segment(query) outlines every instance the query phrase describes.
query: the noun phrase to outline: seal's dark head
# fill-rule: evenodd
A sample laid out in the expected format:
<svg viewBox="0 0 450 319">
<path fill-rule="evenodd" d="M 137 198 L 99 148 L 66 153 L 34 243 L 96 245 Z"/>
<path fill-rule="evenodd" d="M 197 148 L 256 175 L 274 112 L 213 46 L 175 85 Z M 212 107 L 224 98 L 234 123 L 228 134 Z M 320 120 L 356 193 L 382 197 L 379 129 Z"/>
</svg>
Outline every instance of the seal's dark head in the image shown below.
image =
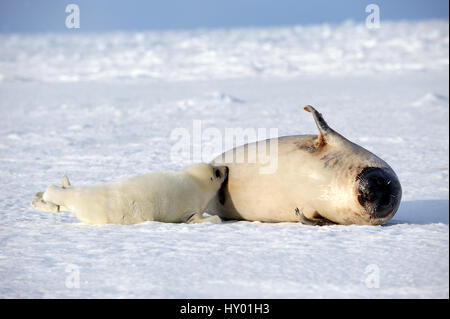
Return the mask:
<svg viewBox="0 0 450 319">
<path fill-rule="evenodd" d="M 400 204 L 402 193 L 401 185 L 395 173 L 389 168 L 366 167 L 357 175 L 356 180 L 358 187 L 358 201 L 370 215 L 370 218 L 374 224 L 382 224 L 391 218 L 396 212 Z"/>
</svg>

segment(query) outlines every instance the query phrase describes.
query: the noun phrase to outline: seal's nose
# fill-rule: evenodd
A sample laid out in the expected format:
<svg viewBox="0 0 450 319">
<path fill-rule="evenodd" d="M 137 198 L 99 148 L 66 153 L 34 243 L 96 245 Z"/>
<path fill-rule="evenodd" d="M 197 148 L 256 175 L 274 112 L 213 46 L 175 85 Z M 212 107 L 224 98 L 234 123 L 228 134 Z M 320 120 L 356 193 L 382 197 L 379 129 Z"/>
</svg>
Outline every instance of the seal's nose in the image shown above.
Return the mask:
<svg viewBox="0 0 450 319">
<path fill-rule="evenodd" d="M 358 201 L 366 210 L 370 214 L 372 218 L 383 218 L 395 214 L 400 204 L 402 192 L 400 184 L 396 175 L 392 170 L 384 168 L 366 167 L 361 172 L 356 178 L 358 185 Z"/>
</svg>

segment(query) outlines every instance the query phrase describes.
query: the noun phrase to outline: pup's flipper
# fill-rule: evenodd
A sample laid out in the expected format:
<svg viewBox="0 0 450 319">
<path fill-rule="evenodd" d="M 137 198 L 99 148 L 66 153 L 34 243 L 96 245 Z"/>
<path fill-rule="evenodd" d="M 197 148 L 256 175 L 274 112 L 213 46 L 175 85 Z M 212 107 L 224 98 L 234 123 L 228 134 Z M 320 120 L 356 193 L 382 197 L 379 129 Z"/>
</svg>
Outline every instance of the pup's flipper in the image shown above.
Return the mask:
<svg viewBox="0 0 450 319">
<path fill-rule="evenodd" d="M 64 176 L 62 180 L 62 188 L 68 188 L 72 185 L 71 184 L 68 177 L 66 176 Z"/>
<path fill-rule="evenodd" d="M 35 194 L 35 198 L 31 201 L 31 205 L 36 209 L 41 211 L 53 213 L 58 213 L 63 211 L 68 212 L 70 211 L 66 208 L 67 207 L 61 205 L 57 205 L 53 203 L 44 201 L 42 197 L 43 196 L 43 192 L 39 192 Z"/>
<path fill-rule="evenodd" d="M 59 206 L 49 202 L 45 202 L 42 198 L 43 192 L 40 192 L 36 193 L 35 198 L 31 201 L 31 205 L 36 209 L 41 211 L 53 213 L 58 213 L 60 212 L 60 208 Z"/>
<path fill-rule="evenodd" d="M 196 213 L 192 215 L 187 219 L 186 223 L 190 224 L 199 223 L 210 222 L 218 224 L 222 223 L 222 221 L 220 217 L 216 215 L 211 216 L 207 217 L 204 217 L 202 213 Z"/>
</svg>

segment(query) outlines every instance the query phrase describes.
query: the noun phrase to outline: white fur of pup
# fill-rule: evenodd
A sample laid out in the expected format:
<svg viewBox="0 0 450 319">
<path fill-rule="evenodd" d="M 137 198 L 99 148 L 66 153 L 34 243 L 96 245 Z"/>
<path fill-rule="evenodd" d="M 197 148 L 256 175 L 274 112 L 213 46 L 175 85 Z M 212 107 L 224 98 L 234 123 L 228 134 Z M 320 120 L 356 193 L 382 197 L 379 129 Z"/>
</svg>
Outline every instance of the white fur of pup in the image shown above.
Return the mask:
<svg viewBox="0 0 450 319">
<path fill-rule="evenodd" d="M 37 193 L 35 198 L 32 202 L 33 207 L 39 210 L 51 212 L 69 211 L 76 215 L 85 224 L 134 224 L 146 221 L 173 222 L 177 223 L 182 222 L 195 223 L 208 221 L 218 223 L 222 222 L 218 216 L 202 217 L 209 202 L 216 194 L 227 176 L 228 170 L 225 166 L 215 167 L 203 163 L 193 165 L 182 171 L 174 171 L 154 172 L 118 181 L 96 185 L 75 187 L 71 186 L 68 179 L 64 176 L 62 188 L 51 184 L 44 193 Z"/>
</svg>

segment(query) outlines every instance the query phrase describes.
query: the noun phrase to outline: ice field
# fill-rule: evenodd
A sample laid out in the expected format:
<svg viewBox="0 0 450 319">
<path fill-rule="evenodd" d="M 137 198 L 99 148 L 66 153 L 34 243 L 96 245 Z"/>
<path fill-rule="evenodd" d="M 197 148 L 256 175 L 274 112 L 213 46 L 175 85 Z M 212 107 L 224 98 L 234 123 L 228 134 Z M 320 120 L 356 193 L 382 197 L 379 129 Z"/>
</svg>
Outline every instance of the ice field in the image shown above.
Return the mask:
<svg viewBox="0 0 450 319">
<path fill-rule="evenodd" d="M 236 29 L 121 33 L 0 34 L 0 298 L 449 298 L 449 21 L 431 20 L 413 22 L 383 22 L 380 29 L 370 30 L 363 24 L 348 22 L 338 25 L 326 25 Z M 333 226 L 315 227 L 292 223 L 227 222 L 218 226 L 210 223 L 193 225 L 150 222 L 129 226 L 114 225 L 86 226 L 68 213 L 56 215 L 37 211 L 29 205 L 34 195 L 50 184 L 59 184 L 65 173 L 77 185 L 105 182 L 157 170 L 176 170 L 190 164 L 188 156 L 174 161 L 172 132 L 179 127 L 193 132 L 193 121 L 201 120 L 202 128 L 277 128 L 279 135 L 317 134 L 317 129 L 310 114 L 301 109 L 306 103 L 315 106 L 333 129 L 386 160 L 397 173 L 404 189 L 400 210 L 388 224 L 381 226 Z M 215 158 L 214 145 L 205 137 L 201 142 L 205 162 Z"/>
</svg>

